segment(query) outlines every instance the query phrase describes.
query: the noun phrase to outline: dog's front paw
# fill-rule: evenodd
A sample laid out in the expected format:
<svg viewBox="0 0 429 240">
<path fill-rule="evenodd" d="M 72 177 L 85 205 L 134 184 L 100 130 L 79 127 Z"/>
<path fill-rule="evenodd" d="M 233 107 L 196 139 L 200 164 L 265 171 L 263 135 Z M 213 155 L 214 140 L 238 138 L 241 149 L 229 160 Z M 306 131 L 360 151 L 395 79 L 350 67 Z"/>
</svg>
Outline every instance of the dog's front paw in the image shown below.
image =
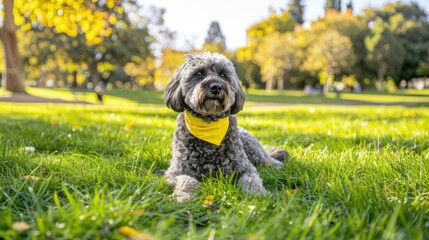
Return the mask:
<svg viewBox="0 0 429 240">
<path fill-rule="evenodd" d="M 174 199 L 178 202 L 185 202 L 189 200 L 192 196 L 194 192 L 198 190 L 199 186 L 199 182 L 194 178 L 190 176 L 184 175 L 180 175 L 175 177 L 175 189 L 173 193 Z"/>
<path fill-rule="evenodd" d="M 275 151 L 271 153 L 271 157 L 277 160 L 282 162 L 288 159 L 289 155 L 289 153 L 287 151 L 283 150 L 275 150 Z"/>
<path fill-rule="evenodd" d="M 247 174 L 249 173 L 245 174 L 239 179 L 239 183 L 244 191 L 246 192 L 258 194 L 262 195 L 266 195 L 268 193 L 267 192 L 263 186 L 262 181 L 262 180 L 258 174 L 256 173 Z"/>
<path fill-rule="evenodd" d="M 270 162 L 273 167 L 277 168 L 281 168 L 283 166 L 283 162 L 280 161 L 273 158 L 272 157 Z"/>
<path fill-rule="evenodd" d="M 173 194 L 173 198 L 176 202 L 181 203 L 183 203 L 189 201 L 192 196 L 192 194 L 188 192 L 176 192 L 176 190 Z"/>
</svg>

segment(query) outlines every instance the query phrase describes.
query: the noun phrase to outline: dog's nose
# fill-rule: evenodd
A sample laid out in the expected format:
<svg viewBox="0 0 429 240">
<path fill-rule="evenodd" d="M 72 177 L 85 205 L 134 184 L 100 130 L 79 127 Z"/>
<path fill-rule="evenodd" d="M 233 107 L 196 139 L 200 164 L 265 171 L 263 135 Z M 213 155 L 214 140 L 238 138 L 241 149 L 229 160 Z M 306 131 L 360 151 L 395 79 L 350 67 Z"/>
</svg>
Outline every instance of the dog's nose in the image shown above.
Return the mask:
<svg viewBox="0 0 429 240">
<path fill-rule="evenodd" d="M 216 83 L 211 83 L 210 86 L 210 91 L 214 94 L 219 94 L 221 92 L 222 88 L 222 86 L 220 84 Z"/>
</svg>

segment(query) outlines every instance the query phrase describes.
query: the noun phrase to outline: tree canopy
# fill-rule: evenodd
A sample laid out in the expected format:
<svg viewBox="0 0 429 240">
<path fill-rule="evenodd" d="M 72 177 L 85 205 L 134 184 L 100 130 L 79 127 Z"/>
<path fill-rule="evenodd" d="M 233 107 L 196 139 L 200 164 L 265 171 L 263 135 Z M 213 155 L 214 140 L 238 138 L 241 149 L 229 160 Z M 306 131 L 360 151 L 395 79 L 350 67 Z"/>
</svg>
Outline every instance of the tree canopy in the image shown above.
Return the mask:
<svg viewBox="0 0 429 240">
<path fill-rule="evenodd" d="M 369 65 L 375 68 L 379 82 L 378 89 L 382 90 L 382 85 L 384 81 L 384 76 L 387 70 L 391 69 L 400 68 L 403 62 L 404 56 L 404 50 L 402 46 L 398 41 L 385 22 L 381 19 L 377 19 L 374 24 L 371 35 L 365 38 L 365 45 L 368 51 L 368 61 Z"/>
<path fill-rule="evenodd" d="M 383 87 L 386 79 L 397 84 L 402 80 L 410 81 L 415 78 L 429 75 L 429 23 L 426 11 L 415 2 L 406 3 L 400 2 L 388 3 L 379 8 L 368 8 L 358 14 L 354 13 L 352 1 L 348 1 L 346 10 L 341 9 L 341 0 L 325 0 L 326 14 L 304 27 L 304 0 L 289 0 L 286 9 L 271 9 L 266 17 L 248 27 L 246 44 L 235 50 L 227 49 L 225 36 L 218 21 L 214 21 L 209 25 L 204 43 L 197 47 L 192 39 L 188 39 L 189 47 L 185 50 L 173 46 L 178 36 L 164 25 L 164 14 L 169 14 L 165 10 L 149 6 L 141 6 L 132 0 L 92 0 L 30 1 L 4 1 L 4 19 L 0 34 L 4 49 L 3 87 L 14 92 L 25 92 L 24 82 L 50 77 L 59 83 L 77 85 L 89 82 L 96 84 L 101 80 L 109 83 L 131 82 L 133 86 L 156 87 L 162 88 L 174 67 L 179 65 L 187 51 L 216 51 L 226 55 L 232 59 L 243 86 L 269 89 L 301 88 L 306 85 L 321 84 L 328 90 L 328 85 L 359 83 L 364 88 Z"/>
<path fill-rule="evenodd" d="M 213 21 L 210 25 L 207 33 L 207 37 L 205 38 L 205 42 L 203 48 L 208 50 L 209 51 L 224 52 L 226 49 L 226 40 L 221 30 L 220 25 L 217 21 Z"/>
<path fill-rule="evenodd" d="M 302 25 L 304 22 L 304 8 L 305 8 L 302 0 L 290 0 L 289 4 L 288 5 L 288 10 L 295 22 Z"/>
</svg>

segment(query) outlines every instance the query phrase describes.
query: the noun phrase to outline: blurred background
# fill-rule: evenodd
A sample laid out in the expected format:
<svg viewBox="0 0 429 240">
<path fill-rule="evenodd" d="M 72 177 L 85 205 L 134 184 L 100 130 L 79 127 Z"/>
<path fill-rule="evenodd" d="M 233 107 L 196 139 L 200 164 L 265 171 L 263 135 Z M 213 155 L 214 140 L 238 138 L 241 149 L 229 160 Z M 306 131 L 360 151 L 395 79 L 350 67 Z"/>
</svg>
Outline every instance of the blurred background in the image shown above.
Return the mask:
<svg viewBox="0 0 429 240">
<path fill-rule="evenodd" d="M 429 89 L 429 43 L 428 0 L 410 1 L 377 1 L 373 3 L 354 0 L 326 0 L 322 1 L 306 0 L 262 1 L 256 3 L 245 1 L 189 1 L 111 0 L 17 0 L 13 1 L 5 0 L 0 5 L 2 11 L 0 37 L 3 46 L 0 51 L 1 84 L 8 92 L 25 93 L 28 87 L 81 89 L 87 91 L 119 89 L 141 89 L 162 90 L 175 70 L 184 61 L 184 54 L 191 52 L 214 51 L 222 53 L 233 61 L 244 89 L 264 89 L 268 91 L 300 90 L 309 95 L 322 95 L 329 92 L 358 92 L 367 91 L 394 92 L 402 89 Z"/>
</svg>

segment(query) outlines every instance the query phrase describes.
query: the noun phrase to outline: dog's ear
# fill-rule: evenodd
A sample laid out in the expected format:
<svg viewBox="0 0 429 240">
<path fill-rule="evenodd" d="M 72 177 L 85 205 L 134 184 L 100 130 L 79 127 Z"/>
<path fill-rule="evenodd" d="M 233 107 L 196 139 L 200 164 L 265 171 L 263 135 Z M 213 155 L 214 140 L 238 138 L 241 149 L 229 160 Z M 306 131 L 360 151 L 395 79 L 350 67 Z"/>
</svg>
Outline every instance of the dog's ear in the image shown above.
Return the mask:
<svg viewBox="0 0 429 240">
<path fill-rule="evenodd" d="M 177 70 L 176 71 L 171 78 L 170 82 L 167 85 L 164 92 L 164 102 L 166 106 L 177 112 L 181 112 L 184 111 L 186 105 L 184 101 L 180 82 L 183 75 L 186 67 L 186 63 L 185 63 Z"/>
<path fill-rule="evenodd" d="M 245 100 L 245 94 L 237 78 L 236 84 L 237 84 L 236 90 L 235 93 L 235 101 L 231 107 L 230 109 L 230 113 L 232 114 L 236 114 L 242 110 Z"/>
</svg>

